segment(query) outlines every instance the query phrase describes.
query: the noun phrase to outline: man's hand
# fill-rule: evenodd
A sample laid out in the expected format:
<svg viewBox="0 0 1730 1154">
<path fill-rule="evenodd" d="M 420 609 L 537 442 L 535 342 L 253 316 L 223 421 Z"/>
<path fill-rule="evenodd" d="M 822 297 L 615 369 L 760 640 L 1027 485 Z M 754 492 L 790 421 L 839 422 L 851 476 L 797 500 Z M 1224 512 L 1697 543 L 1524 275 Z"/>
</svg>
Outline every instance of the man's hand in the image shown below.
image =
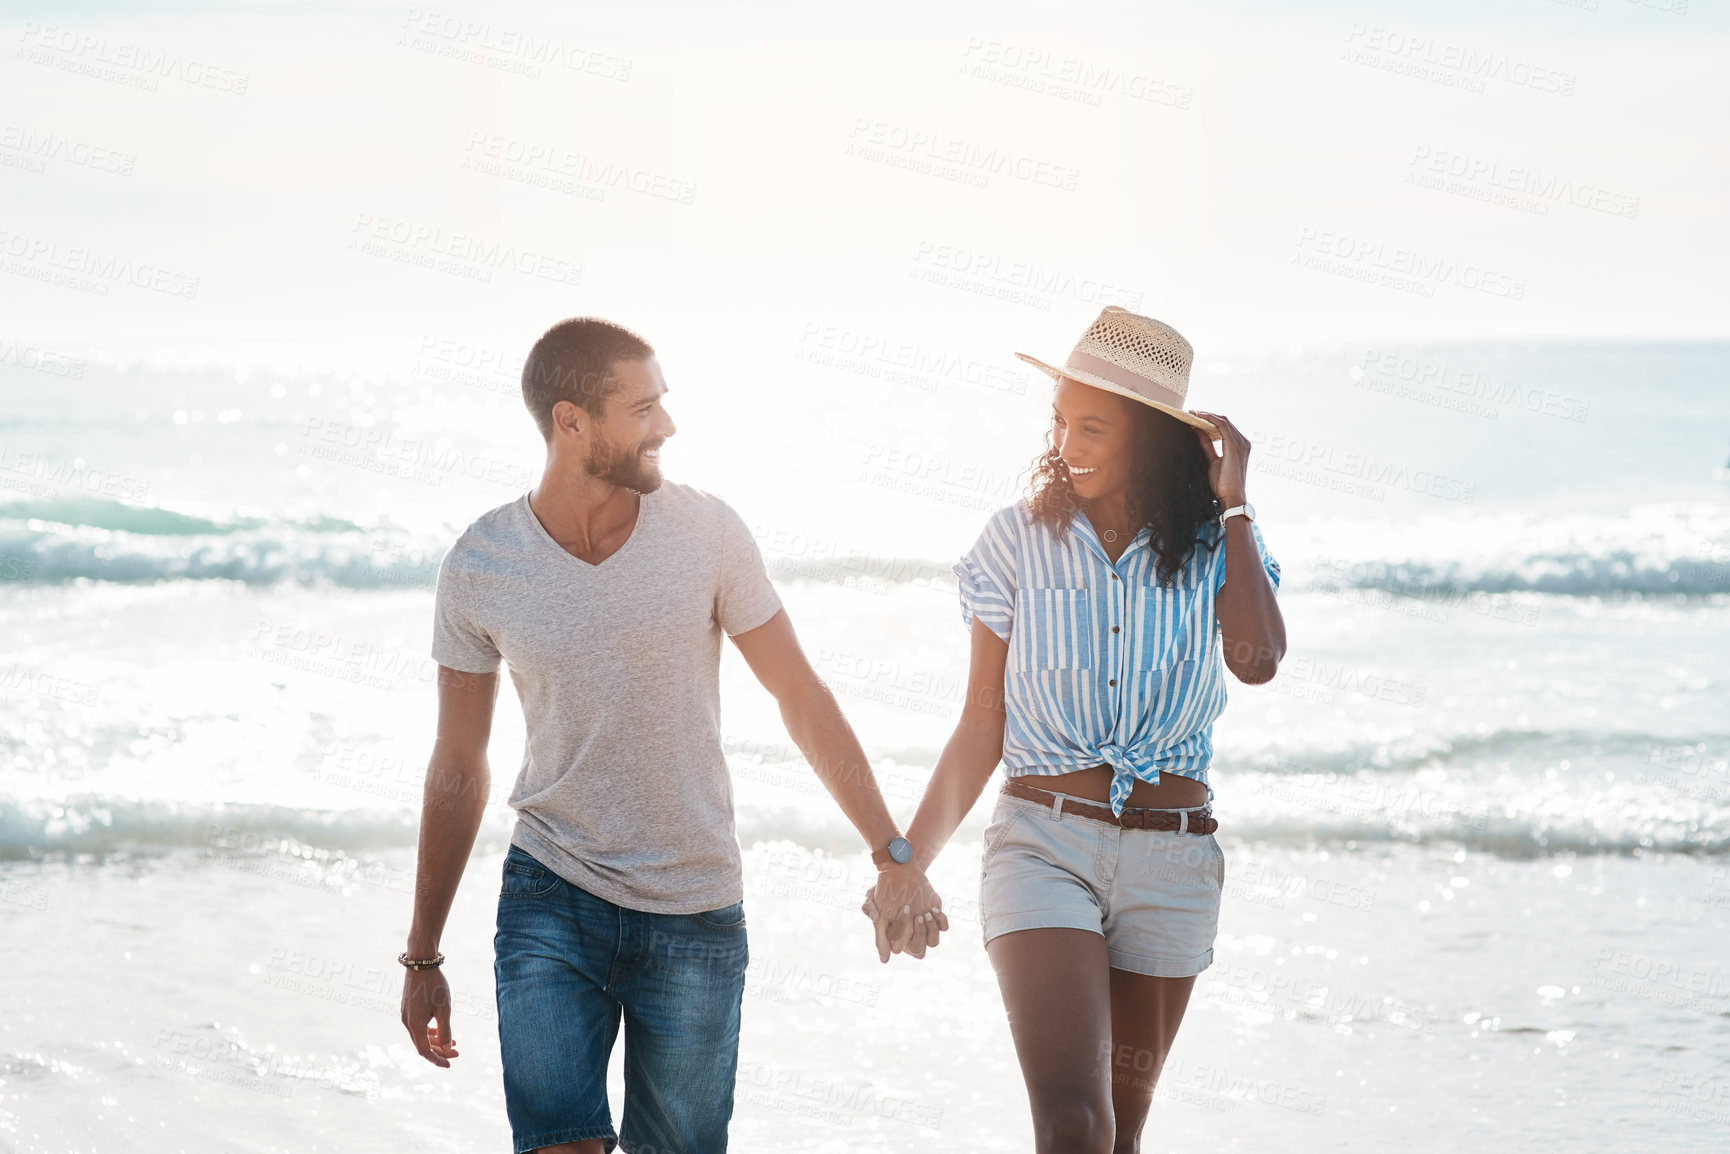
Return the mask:
<svg viewBox="0 0 1730 1154">
<path fill-rule="evenodd" d="M 922 959 L 928 948 L 935 948 L 949 925 L 941 900 L 921 870 L 914 864 L 895 864 L 882 869 L 877 883 L 868 893 L 861 910 L 874 922 L 880 961 L 886 963 L 892 953 L 905 952 Z"/>
<path fill-rule="evenodd" d="M 451 1059 L 458 1056 L 450 1025 L 451 995 L 448 983 L 440 968 L 406 969 L 402 1001 L 401 1018 L 419 1054 L 437 1066 L 448 1068 Z"/>
</svg>

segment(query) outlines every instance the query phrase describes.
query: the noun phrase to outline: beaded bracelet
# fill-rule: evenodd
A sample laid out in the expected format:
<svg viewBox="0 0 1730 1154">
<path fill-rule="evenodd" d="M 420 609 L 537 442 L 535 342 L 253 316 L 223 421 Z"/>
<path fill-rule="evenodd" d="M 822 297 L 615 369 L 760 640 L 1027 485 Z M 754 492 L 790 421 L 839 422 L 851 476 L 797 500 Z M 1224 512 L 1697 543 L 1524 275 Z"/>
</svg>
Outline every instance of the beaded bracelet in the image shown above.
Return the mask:
<svg viewBox="0 0 1730 1154">
<path fill-rule="evenodd" d="M 434 957 L 430 959 L 410 959 L 406 951 L 398 957 L 399 963 L 411 970 L 416 970 L 439 967 L 445 960 L 445 956 L 440 952 L 436 952 Z"/>
</svg>

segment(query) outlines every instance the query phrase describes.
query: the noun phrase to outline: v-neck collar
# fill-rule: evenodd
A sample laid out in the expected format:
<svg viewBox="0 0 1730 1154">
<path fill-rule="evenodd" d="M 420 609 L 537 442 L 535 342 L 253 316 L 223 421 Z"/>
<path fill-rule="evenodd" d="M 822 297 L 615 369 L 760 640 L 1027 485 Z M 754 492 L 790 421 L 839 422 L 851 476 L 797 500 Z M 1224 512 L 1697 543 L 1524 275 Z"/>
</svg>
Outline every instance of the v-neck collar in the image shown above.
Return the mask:
<svg viewBox="0 0 1730 1154">
<path fill-rule="evenodd" d="M 619 548 L 598 563 L 591 563 L 565 549 L 552 537 L 533 509 L 528 491 L 520 499 L 523 512 L 532 524 L 541 539 L 570 563 L 580 567 L 581 572 L 598 573 L 606 570 L 634 547 L 639 539 L 644 536 L 646 525 L 653 515 L 655 493 L 640 494 L 637 518 L 627 539 Z"/>
</svg>

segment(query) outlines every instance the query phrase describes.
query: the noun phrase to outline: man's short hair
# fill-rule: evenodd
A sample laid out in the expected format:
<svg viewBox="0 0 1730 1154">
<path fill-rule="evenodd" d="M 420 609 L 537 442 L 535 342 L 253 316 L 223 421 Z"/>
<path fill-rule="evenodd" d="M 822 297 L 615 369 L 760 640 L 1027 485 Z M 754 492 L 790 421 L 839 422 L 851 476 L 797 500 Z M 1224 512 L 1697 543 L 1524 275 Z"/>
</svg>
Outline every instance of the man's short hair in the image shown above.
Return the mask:
<svg viewBox="0 0 1730 1154">
<path fill-rule="evenodd" d="M 585 317 L 566 320 L 554 325 L 536 342 L 524 364 L 522 383 L 524 402 L 546 440 L 551 441 L 553 426 L 552 408 L 561 400 L 578 404 L 598 420 L 603 417 L 606 398 L 619 389 L 621 383 L 611 370 L 618 361 L 647 359 L 655 355 L 652 347 L 639 336 L 626 328 L 598 318 Z"/>
</svg>

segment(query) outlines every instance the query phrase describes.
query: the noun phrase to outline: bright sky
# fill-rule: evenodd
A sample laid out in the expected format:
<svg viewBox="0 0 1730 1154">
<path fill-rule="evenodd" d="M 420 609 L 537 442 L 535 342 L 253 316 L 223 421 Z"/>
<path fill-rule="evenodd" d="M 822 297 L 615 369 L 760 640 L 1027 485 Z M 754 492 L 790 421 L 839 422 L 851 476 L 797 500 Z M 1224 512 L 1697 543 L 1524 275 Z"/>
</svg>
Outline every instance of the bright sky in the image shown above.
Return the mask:
<svg viewBox="0 0 1730 1154">
<path fill-rule="evenodd" d="M 1430 3 L 1272 5 L 1169 3 L 935 6 L 754 4 L 480 6 L 172 6 L 150 17 L 48 4 L 4 27 L 11 48 L 0 65 L 0 240 L 5 338 L 62 342 L 344 341 L 487 333 L 526 341 L 559 316 L 596 312 L 659 331 L 674 323 L 775 340 L 831 319 L 903 333 L 1004 333 L 1060 355 L 1101 305 L 1118 302 L 1171 321 L 1198 343 L 1354 339 L 1726 337 L 1730 332 L 1726 19 L 1698 0 L 1507 0 L 1494 4 Z"/>
</svg>

